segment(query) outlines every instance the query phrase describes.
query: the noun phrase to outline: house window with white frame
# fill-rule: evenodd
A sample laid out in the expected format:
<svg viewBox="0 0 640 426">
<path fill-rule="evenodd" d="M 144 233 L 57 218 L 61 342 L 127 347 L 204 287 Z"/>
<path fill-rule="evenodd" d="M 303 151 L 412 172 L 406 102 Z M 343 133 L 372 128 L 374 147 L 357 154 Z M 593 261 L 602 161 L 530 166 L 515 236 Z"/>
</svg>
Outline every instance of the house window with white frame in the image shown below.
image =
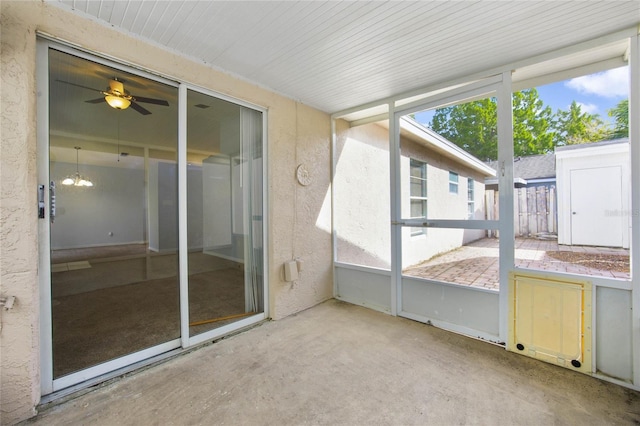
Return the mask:
<svg viewBox="0 0 640 426">
<path fill-rule="evenodd" d="M 453 194 L 458 194 L 459 174 L 451 171 L 449 173 L 449 192 Z"/>
<path fill-rule="evenodd" d="M 418 160 L 412 159 L 410 161 L 410 218 L 427 218 L 427 163 Z M 419 235 L 423 233 L 423 228 L 412 228 L 411 235 Z"/>
<path fill-rule="evenodd" d="M 468 185 L 467 189 L 468 199 L 468 216 L 469 220 L 474 218 L 475 206 L 474 199 L 475 201 L 474 190 L 474 182 L 473 178 L 468 178 Z"/>
</svg>

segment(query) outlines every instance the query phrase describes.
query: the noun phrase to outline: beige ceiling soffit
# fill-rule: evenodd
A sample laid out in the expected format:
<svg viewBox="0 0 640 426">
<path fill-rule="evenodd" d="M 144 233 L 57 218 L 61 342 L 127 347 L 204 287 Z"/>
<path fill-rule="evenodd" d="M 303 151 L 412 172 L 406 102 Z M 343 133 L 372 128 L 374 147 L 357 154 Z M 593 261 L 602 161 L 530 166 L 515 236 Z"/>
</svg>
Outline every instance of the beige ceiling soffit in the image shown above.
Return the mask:
<svg viewBox="0 0 640 426">
<path fill-rule="evenodd" d="M 541 75 L 523 80 L 517 80 L 517 71 L 514 72 L 514 77 L 512 85 L 514 92 L 535 87 L 586 75 L 604 71 L 615 68 L 626 66 L 627 62 L 620 57 L 594 63 L 564 70 Z"/>
</svg>

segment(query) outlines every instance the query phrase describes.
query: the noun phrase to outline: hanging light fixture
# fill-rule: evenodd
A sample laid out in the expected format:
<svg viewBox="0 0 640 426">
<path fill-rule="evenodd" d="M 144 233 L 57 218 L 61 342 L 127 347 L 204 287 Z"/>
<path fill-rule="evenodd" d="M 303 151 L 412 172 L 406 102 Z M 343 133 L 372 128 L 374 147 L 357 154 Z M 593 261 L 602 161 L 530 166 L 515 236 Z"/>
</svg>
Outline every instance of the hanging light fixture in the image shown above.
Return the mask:
<svg viewBox="0 0 640 426">
<path fill-rule="evenodd" d="M 67 176 L 62 182 L 63 185 L 70 186 L 79 186 L 92 187 L 93 183 L 90 180 L 79 174 L 79 170 L 78 153 L 81 148 L 77 146 L 73 148 L 76 150 L 76 173 L 72 175 Z"/>
<path fill-rule="evenodd" d="M 123 110 L 129 107 L 131 103 L 131 101 L 123 97 L 112 95 L 106 95 L 105 98 L 106 101 L 112 108 L 116 109 Z"/>
<path fill-rule="evenodd" d="M 115 109 L 122 110 L 127 109 L 131 104 L 132 97 L 125 91 L 124 86 L 122 82 L 115 78 L 109 81 L 109 87 L 108 91 L 104 92 L 105 96 L 105 100 L 111 107 Z"/>
</svg>

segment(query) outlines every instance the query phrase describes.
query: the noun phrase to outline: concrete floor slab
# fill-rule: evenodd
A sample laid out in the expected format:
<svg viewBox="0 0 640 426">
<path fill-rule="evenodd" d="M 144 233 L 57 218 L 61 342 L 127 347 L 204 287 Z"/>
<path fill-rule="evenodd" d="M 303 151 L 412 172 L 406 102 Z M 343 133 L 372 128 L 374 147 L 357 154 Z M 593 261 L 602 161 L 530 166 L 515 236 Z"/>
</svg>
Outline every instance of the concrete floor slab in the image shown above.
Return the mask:
<svg viewBox="0 0 640 426">
<path fill-rule="evenodd" d="M 342 302 L 332 300 L 279 321 L 265 323 L 260 326 L 124 378 L 44 411 L 27 423 L 41 425 L 89 424 L 94 425 L 247 425 L 272 424 L 283 425 L 318 424 L 345 425 L 385 424 L 394 425 L 440 425 L 461 424 L 520 425 L 572 424 L 589 425 L 640 423 L 640 393 L 584 375 L 509 352 L 500 347 L 405 319 L 394 317 Z"/>
</svg>

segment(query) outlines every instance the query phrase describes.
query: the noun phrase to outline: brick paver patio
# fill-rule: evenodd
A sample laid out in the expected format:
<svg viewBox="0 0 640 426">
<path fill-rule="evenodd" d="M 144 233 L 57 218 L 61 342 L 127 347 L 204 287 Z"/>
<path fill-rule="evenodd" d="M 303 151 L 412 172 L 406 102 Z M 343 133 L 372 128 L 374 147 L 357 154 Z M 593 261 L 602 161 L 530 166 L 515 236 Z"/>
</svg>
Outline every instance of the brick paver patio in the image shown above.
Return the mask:
<svg viewBox="0 0 640 426">
<path fill-rule="evenodd" d="M 452 251 L 435 257 L 422 264 L 405 269 L 402 274 L 435 280 L 497 290 L 499 286 L 498 238 L 484 238 Z M 629 256 L 629 251 L 624 249 L 581 246 L 570 246 L 558 245 L 555 240 L 541 240 L 529 238 L 517 238 L 515 244 L 515 264 L 519 267 L 536 270 L 562 272 L 621 279 L 630 279 L 630 273 L 594 269 L 583 265 L 565 262 L 548 256 L 545 252 L 552 251 L 567 251 L 600 254 Z"/>
</svg>

